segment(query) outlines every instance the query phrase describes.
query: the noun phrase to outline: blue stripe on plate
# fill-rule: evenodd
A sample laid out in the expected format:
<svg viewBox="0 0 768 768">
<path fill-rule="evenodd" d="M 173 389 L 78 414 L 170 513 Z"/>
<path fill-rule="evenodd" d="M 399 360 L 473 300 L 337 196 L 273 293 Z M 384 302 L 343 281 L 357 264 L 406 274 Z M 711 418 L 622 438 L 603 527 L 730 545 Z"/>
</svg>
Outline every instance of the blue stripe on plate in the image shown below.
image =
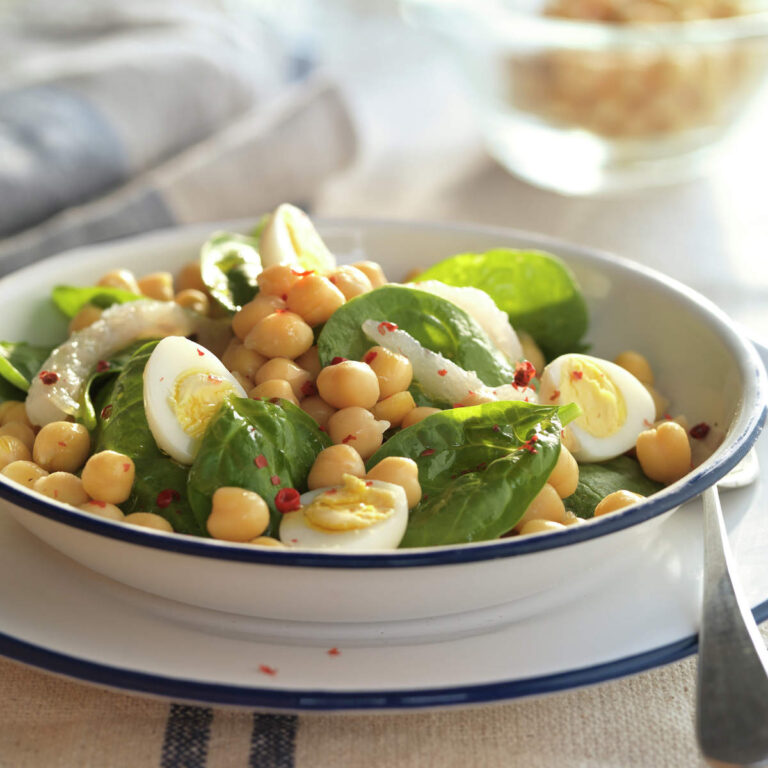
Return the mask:
<svg viewBox="0 0 768 768">
<path fill-rule="evenodd" d="M 295 741 L 298 721 L 297 716 L 254 714 L 249 761 L 249 768 L 294 768 Z"/>
<path fill-rule="evenodd" d="M 172 704 L 167 722 L 161 758 L 161 768 L 205 768 L 213 713 L 212 709 L 186 705 Z"/>
<path fill-rule="evenodd" d="M 505 680 L 484 684 L 403 690 L 349 691 L 305 690 L 298 689 L 280 690 L 195 681 L 161 676 L 95 663 L 50 650 L 0 633 L 0 654 L 26 664 L 100 686 L 175 699 L 212 704 L 251 707 L 276 711 L 330 711 L 401 710 L 479 704 L 566 690 L 612 680 L 676 661 L 698 651 L 697 637 L 693 635 L 660 647 L 605 663 L 537 677 Z M 757 623 L 768 619 L 768 600 L 752 609 Z"/>
</svg>

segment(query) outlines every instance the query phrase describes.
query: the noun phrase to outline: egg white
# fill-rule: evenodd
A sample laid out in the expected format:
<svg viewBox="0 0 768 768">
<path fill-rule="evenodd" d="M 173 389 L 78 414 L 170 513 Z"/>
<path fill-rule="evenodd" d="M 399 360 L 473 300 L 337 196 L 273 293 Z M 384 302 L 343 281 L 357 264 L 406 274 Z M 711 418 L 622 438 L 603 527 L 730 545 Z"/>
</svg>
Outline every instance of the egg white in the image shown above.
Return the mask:
<svg viewBox="0 0 768 768">
<path fill-rule="evenodd" d="M 160 341 L 150 356 L 143 374 L 143 395 L 145 412 L 151 432 L 159 448 L 182 464 L 192 464 L 199 448 L 200 438 L 185 431 L 173 406 L 173 398 L 178 379 L 191 373 L 201 373 L 222 379 L 233 394 L 245 398 L 247 393 L 218 358 L 211 352 L 195 342 L 180 336 L 168 336 Z M 199 427 L 206 426 L 200 423 Z"/>
<path fill-rule="evenodd" d="M 549 363 L 542 372 L 539 399 L 541 403 L 563 404 L 570 402 L 560 391 L 565 372 L 570 372 L 575 361 L 580 359 L 596 366 L 613 385 L 623 398 L 626 410 L 624 419 L 611 434 L 600 436 L 593 434 L 584 427 L 586 413 L 570 423 L 564 430 L 564 440 L 577 462 L 597 462 L 614 458 L 633 448 L 640 433 L 650 427 L 655 417 L 655 406 L 651 396 L 643 384 L 625 369 L 609 361 L 590 356 L 571 353 L 559 357 Z M 586 403 L 576 401 L 584 413 L 588 409 Z"/>
<path fill-rule="evenodd" d="M 365 528 L 343 531 L 326 531 L 310 525 L 305 518 L 303 508 L 310 504 L 317 496 L 331 489 L 330 487 L 317 489 L 301 495 L 302 508 L 295 511 L 286 513 L 282 516 L 279 533 L 280 539 L 287 547 L 314 549 L 327 549 L 349 551 L 361 551 L 392 550 L 397 548 L 405 533 L 408 520 L 408 509 L 405 491 L 401 486 L 373 479 L 373 486 L 391 492 L 395 499 L 394 512 L 387 518 Z"/>
</svg>

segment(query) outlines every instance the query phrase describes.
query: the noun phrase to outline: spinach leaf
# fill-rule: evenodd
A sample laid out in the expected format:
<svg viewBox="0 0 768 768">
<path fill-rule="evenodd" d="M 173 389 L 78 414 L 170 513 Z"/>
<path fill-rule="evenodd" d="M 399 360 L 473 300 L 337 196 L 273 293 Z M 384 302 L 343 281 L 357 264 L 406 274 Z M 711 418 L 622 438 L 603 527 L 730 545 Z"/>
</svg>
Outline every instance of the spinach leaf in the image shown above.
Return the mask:
<svg viewBox="0 0 768 768">
<path fill-rule="evenodd" d="M 408 525 L 401 547 L 433 546 L 494 539 L 513 528 L 544 483 L 554 467 L 560 452 L 560 431 L 563 425 L 578 415 L 578 408 L 570 404 L 561 408 L 520 402 L 496 402 L 482 405 L 443 411 L 397 433 L 369 459 L 368 469 L 387 456 L 405 456 L 417 462 L 423 495 L 419 504 L 411 511 Z"/>
<path fill-rule="evenodd" d="M 306 413 L 288 401 L 254 400 L 230 397 L 222 405 L 207 427 L 198 454 L 189 472 L 188 497 L 199 526 L 204 529 L 211 509 L 211 499 L 215 490 L 222 486 L 236 486 L 257 492 L 269 505 L 271 514 L 270 535 L 277 536 L 280 516 L 273 501 L 280 488 L 292 487 L 301 492 L 306 491 L 306 478 L 318 453 L 330 444 L 328 437 Z"/>
<path fill-rule="evenodd" d="M 52 348 L 35 346 L 22 342 L 0 342 L 0 376 L 15 388 L 24 392 L 28 391 L 31 381 L 40 370 L 44 362 L 50 355 Z M 20 399 L 24 399 L 23 395 Z"/>
<path fill-rule="evenodd" d="M 664 486 L 646 477 L 642 471 L 638 461 L 628 456 L 620 456 L 605 462 L 579 465 L 579 483 L 575 492 L 565 500 L 566 507 L 580 517 L 591 518 L 597 505 L 606 495 L 622 489 L 646 496 L 650 496 L 663 488 Z"/>
<path fill-rule="evenodd" d="M 98 393 L 105 387 L 107 383 L 119 374 L 136 351 L 147 343 L 146 338 L 133 343 L 116 353 L 107 360 L 101 361 L 88 378 L 80 399 L 77 420 L 92 432 L 96 429 L 98 424 L 96 407 L 94 401 Z"/>
<path fill-rule="evenodd" d="M 52 290 L 51 298 L 54 303 L 67 317 L 72 318 L 87 304 L 91 304 L 103 309 L 107 308 L 115 304 L 120 304 L 138 300 L 144 297 L 125 290 L 102 286 L 88 286 L 84 287 L 63 285 L 58 285 Z"/>
<path fill-rule="evenodd" d="M 368 319 L 391 322 L 409 333 L 424 346 L 444 356 L 467 370 L 474 370 L 484 383 L 492 386 L 510 382 L 514 377 L 514 369 L 502 353 L 498 351 L 481 327 L 461 309 L 443 298 L 405 286 L 385 285 L 351 300 L 338 309 L 326 323 L 318 339 L 318 349 L 321 362 L 325 367 L 336 356 L 359 361 L 373 344 L 362 331 L 362 323 Z"/>
<path fill-rule="evenodd" d="M 569 268 L 556 256 L 543 252 L 506 249 L 496 249 L 480 254 L 467 253 L 451 257 L 429 268 L 418 276 L 419 280 L 437 280 L 455 286 L 473 286 L 487 292 L 501 309 L 507 313 L 513 326 L 517 329 L 527 331 L 536 341 L 549 359 L 564 353 L 584 350 L 581 340 L 587 330 L 588 318 L 586 304 L 574 277 Z"/>
<path fill-rule="evenodd" d="M 257 276 L 262 270 L 261 260 L 257 249 L 258 239 L 234 233 L 217 232 L 202 246 L 201 257 L 201 273 L 203 281 L 214 299 L 224 308 L 234 313 L 258 294 Z"/>
<path fill-rule="evenodd" d="M 95 444 L 95 451 L 113 450 L 131 457 L 136 467 L 136 477 L 131 495 L 121 507 L 125 513 L 140 511 L 156 513 L 166 518 L 178 533 L 207 536 L 205 528 L 200 526 L 192 513 L 186 498 L 187 469 L 160 451 L 154 440 L 145 415 L 143 400 L 143 370 L 158 341 L 142 344 L 127 361 L 122 371 L 97 401 L 99 406 Z M 167 490 L 166 498 L 158 505 L 158 495 Z"/>
<path fill-rule="evenodd" d="M 12 385 L 4 378 L 0 378 L 0 403 L 8 401 L 17 401 L 24 402 L 26 395 L 25 391 L 18 388 Z"/>
</svg>

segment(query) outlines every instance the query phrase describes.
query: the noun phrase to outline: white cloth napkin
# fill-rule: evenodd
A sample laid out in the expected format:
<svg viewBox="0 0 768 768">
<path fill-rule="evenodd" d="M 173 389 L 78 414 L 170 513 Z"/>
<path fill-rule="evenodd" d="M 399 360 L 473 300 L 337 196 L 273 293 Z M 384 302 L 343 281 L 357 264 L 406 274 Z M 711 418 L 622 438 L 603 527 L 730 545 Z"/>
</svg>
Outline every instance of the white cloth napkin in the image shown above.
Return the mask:
<svg viewBox="0 0 768 768">
<path fill-rule="evenodd" d="M 217 4 L 204 1 L 119 4 L 113 0 L 91 0 L 86 3 L 35 0 L 22 4 L 0 39 L 0 239 L 0 274 L 71 247 L 177 224 L 257 214 L 286 199 L 307 204 L 323 179 L 351 161 L 355 151 L 354 129 L 334 83 L 317 73 L 301 78 L 289 77 L 298 62 L 281 47 L 280 40 L 250 14 L 224 13 Z"/>
</svg>

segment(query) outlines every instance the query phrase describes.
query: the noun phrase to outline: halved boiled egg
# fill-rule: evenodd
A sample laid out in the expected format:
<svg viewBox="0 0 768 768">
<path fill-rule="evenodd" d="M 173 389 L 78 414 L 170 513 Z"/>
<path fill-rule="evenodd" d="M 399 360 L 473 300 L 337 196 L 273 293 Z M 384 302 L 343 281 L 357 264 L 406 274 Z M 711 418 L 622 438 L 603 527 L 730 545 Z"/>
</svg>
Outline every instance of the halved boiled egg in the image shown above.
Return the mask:
<svg viewBox="0 0 768 768">
<path fill-rule="evenodd" d="M 642 383 L 626 370 L 611 362 L 595 357 L 572 353 L 558 357 L 546 366 L 541 376 L 539 399 L 540 403 L 565 404 L 573 402 L 580 406 L 582 414 L 565 428 L 564 440 L 578 462 L 595 462 L 615 458 L 633 447 L 639 434 L 654 423 L 655 409 L 653 399 Z"/>
<path fill-rule="evenodd" d="M 326 246 L 307 214 L 298 208 L 289 204 L 282 204 L 272 213 L 260 236 L 259 243 L 259 250 L 264 268 L 277 264 L 297 265 L 306 270 L 315 270 L 322 273 L 332 271 L 335 266 L 335 258 Z"/>
<path fill-rule="evenodd" d="M 224 399 L 231 394 L 245 398 L 246 392 L 218 358 L 212 352 L 182 336 L 168 336 L 159 342 L 150 356 L 143 374 L 143 395 L 145 411 L 151 432 L 158 446 L 181 464 L 189 464 L 193 462 L 206 427 Z"/>
<path fill-rule="evenodd" d="M 405 491 L 401 486 L 376 480 L 362 480 L 351 475 L 344 475 L 344 485 L 335 487 L 316 489 L 301 496 L 301 507 L 297 510 L 284 514 L 281 521 L 279 533 L 281 541 L 289 547 L 354 551 L 385 550 L 396 549 L 404 535 L 408 519 L 408 509 Z"/>
</svg>

